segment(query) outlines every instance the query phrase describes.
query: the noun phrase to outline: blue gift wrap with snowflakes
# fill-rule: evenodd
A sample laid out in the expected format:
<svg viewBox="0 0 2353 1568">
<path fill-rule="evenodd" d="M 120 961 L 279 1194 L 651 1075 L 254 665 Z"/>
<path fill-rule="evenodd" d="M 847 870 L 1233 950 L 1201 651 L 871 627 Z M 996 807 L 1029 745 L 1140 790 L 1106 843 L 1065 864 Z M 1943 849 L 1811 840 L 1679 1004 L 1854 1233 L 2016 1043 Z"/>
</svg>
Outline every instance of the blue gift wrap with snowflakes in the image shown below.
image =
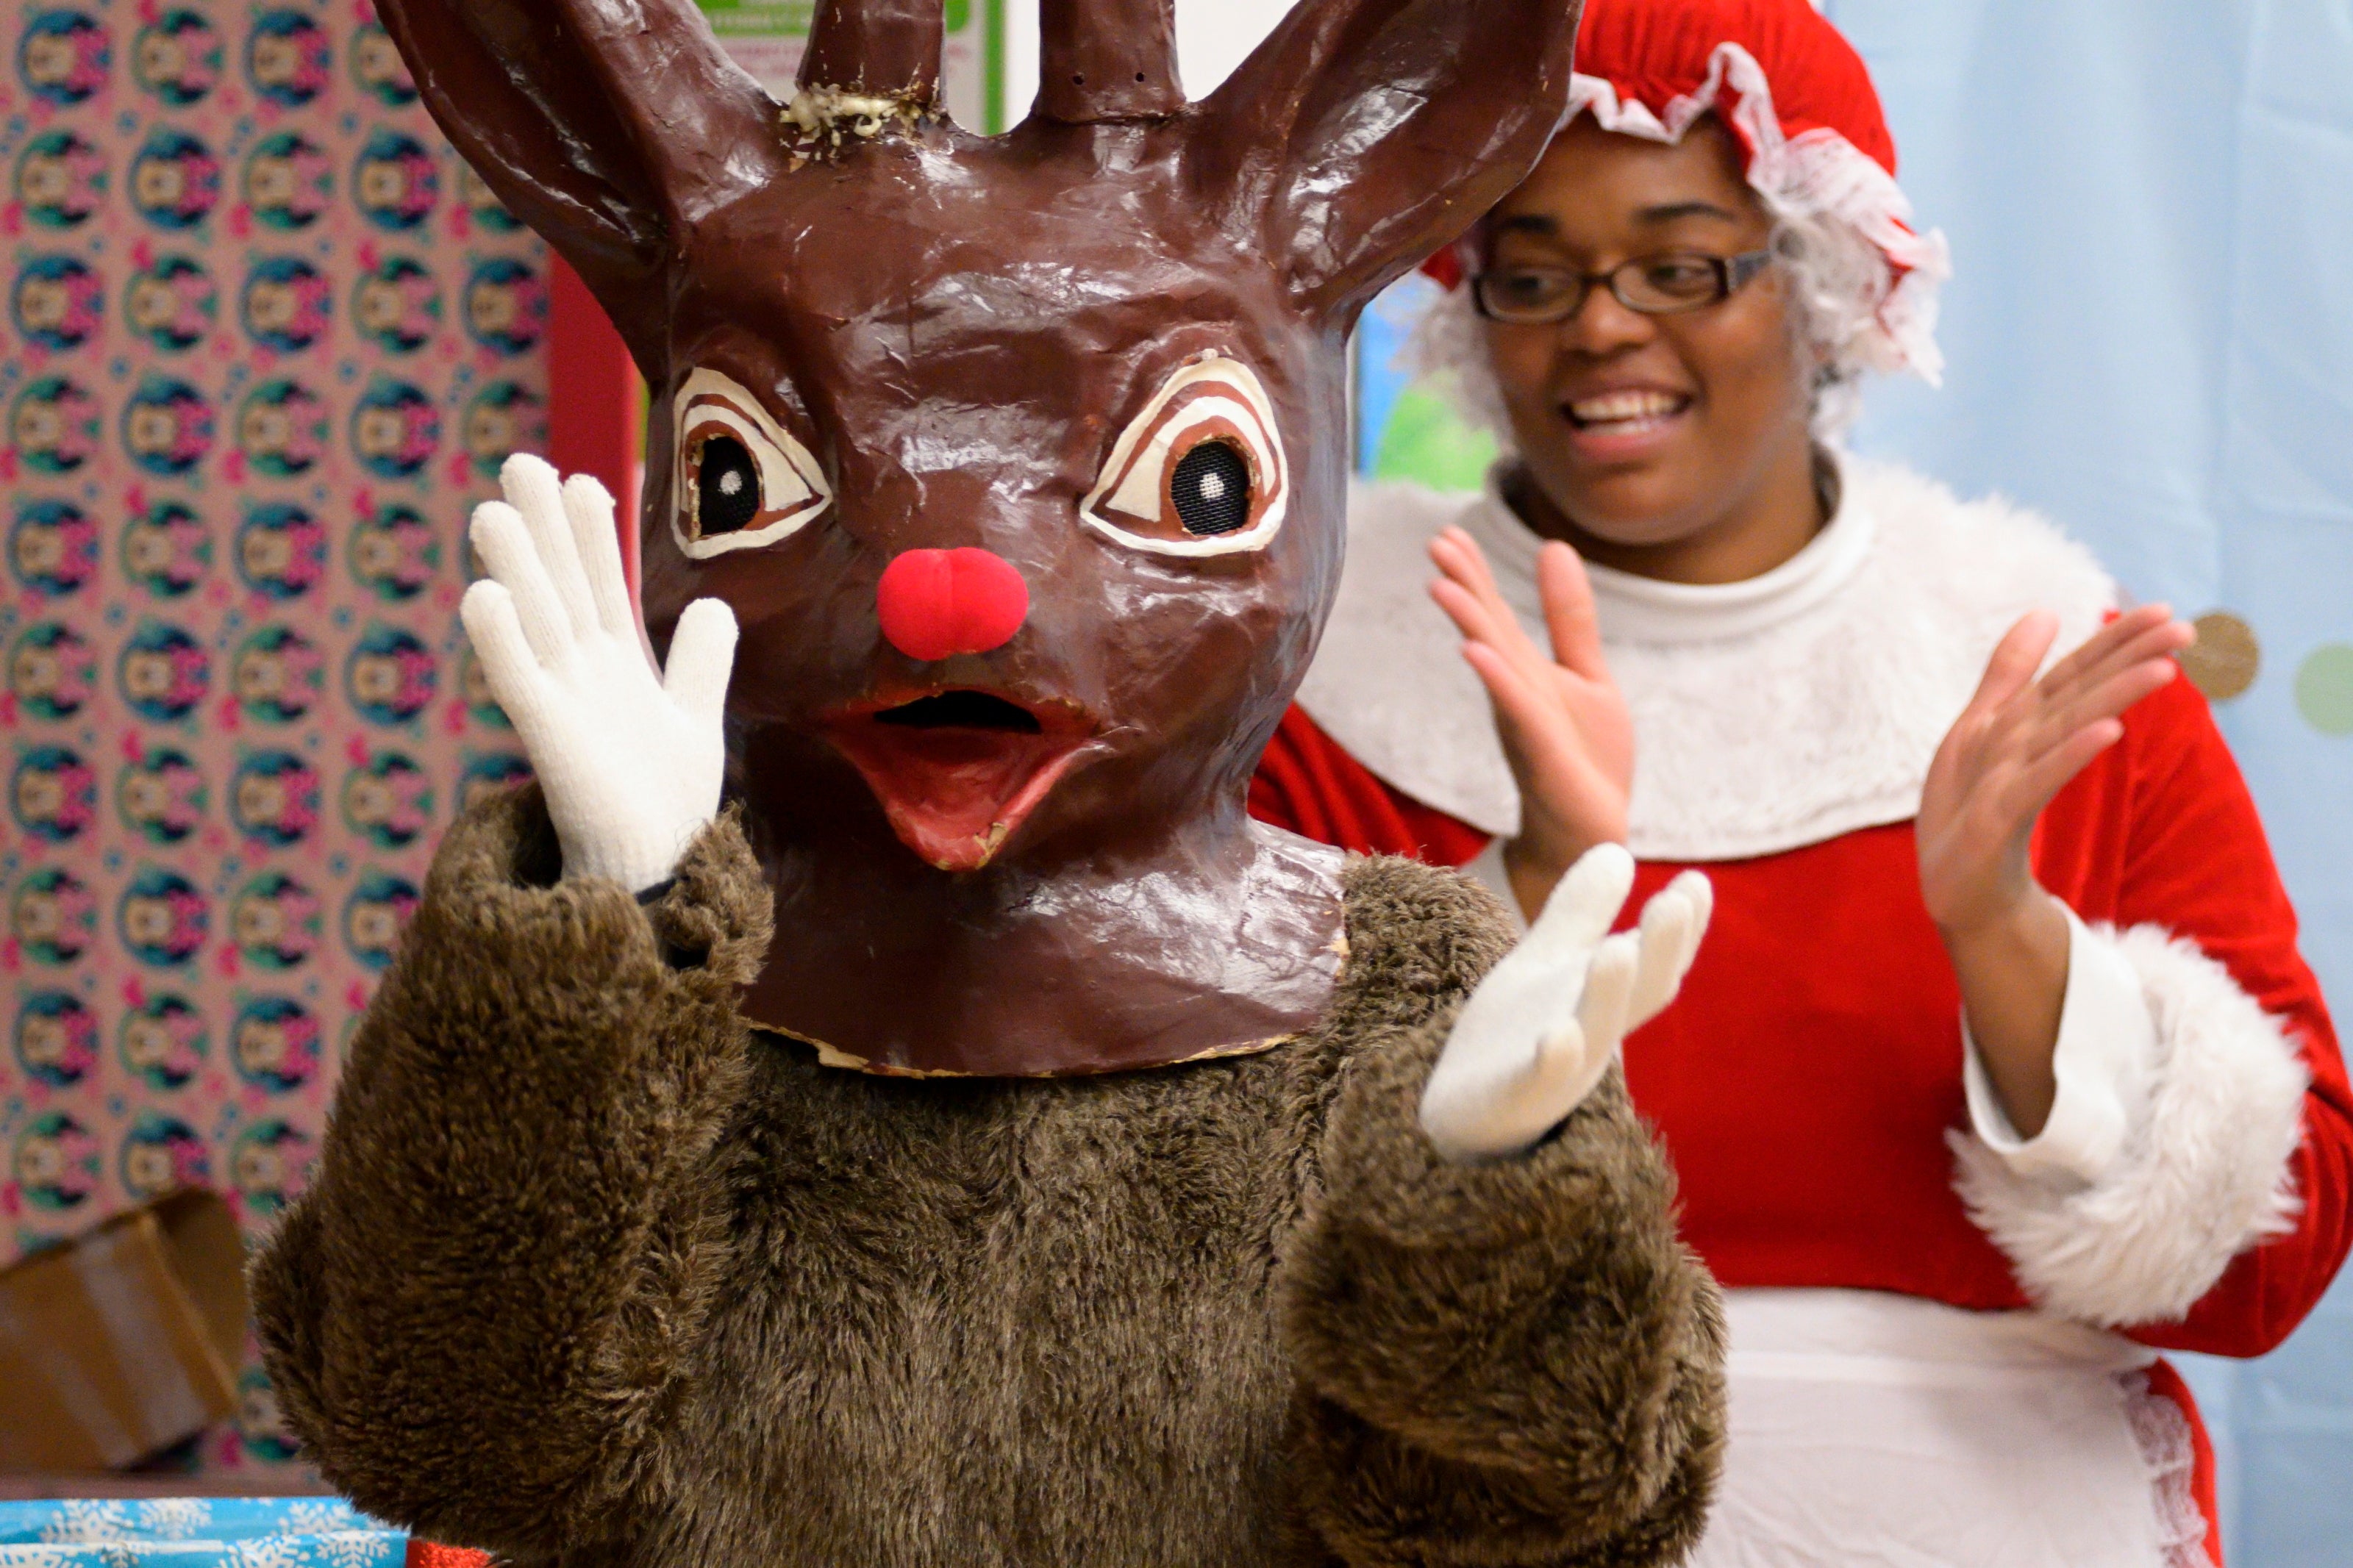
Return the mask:
<svg viewBox="0 0 2353 1568">
<path fill-rule="evenodd" d="M 279 1499 L 71 1500 L 0 1503 L 0 1568 L 401 1568 L 407 1557 L 407 1534 L 369 1519 L 337 1499 L 308 1497 Z"/>
</svg>

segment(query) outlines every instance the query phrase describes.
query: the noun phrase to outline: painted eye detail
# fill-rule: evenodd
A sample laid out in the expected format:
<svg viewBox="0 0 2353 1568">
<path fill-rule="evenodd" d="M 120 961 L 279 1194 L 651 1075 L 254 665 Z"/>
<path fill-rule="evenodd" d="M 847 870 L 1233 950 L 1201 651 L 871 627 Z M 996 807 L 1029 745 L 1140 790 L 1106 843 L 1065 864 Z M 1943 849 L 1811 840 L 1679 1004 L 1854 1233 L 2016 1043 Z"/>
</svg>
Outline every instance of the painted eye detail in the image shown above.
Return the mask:
<svg viewBox="0 0 2353 1568">
<path fill-rule="evenodd" d="M 770 544 L 794 533 L 829 505 L 833 497 L 818 465 L 807 448 L 772 418 L 759 402 L 735 382 L 715 371 L 700 368 L 690 374 L 676 398 L 674 426 L 679 437 L 672 532 L 681 551 L 694 560 Z"/>
<path fill-rule="evenodd" d="M 1261 549 L 1275 536 L 1287 510 L 1289 470 L 1271 405 L 1255 374 L 1241 362 L 1213 352 L 1196 358 L 1176 372 L 1116 442 L 1098 484 L 1080 509 L 1085 524 L 1127 546 L 1167 555 L 1203 557 Z"/>
<path fill-rule="evenodd" d="M 762 490 L 756 463 L 744 445 L 733 436 L 716 433 L 706 436 L 700 443 L 696 468 L 698 531 L 704 539 L 744 530 L 760 511 Z"/>
<path fill-rule="evenodd" d="M 1187 532 L 1198 536 L 1214 537 L 1240 531 L 1250 524 L 1253 497 L 1253 477 L 1249 459 L 1235 443 L 1214 437 L 1197 442 L 1169 474 L 1170 501 Z"/>
</svg>

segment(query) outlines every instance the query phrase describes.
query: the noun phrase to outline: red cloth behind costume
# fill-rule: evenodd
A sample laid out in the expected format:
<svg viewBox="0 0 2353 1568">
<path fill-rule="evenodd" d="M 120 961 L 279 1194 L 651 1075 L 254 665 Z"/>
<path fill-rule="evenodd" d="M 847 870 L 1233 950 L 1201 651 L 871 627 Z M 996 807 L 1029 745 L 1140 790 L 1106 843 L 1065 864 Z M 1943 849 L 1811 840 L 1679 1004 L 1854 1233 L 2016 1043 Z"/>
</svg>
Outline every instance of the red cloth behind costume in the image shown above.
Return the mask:
<svg viewBox="0 0 2353 1568">
<path fill-rule="evenodd" d="M 438 1545 L 412 1537 L 407 1543 L 403 1568 L 489 1568 L 493 1560 L 489 1553 L 473 1550 Z"/>
<path fill-rule="evenodd" d="M 1456 868 L 1476 858 L 1490 843 L 1490 836 L 1389 788 L 1325 735 L 1303 709 L 1294 706 L 1286 713 L 1251 782 L 1248 805 L 1253 816 L 1306 837 L 1364 853 L 1395 855 Z"/>
</svg>

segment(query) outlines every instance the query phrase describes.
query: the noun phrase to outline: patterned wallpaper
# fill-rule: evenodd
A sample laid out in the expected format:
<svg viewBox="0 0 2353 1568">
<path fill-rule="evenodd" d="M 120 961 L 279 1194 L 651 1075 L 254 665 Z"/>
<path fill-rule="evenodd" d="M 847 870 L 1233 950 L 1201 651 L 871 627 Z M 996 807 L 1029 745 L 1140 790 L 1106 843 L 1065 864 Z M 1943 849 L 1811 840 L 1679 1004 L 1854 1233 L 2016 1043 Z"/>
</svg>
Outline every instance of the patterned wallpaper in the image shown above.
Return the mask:
<svg viewBox="0 0 2353 1568">
<path fill-rule="evenodd" d="M 9 809 L 0 818 L 8 1045 L 0 1058 L 0 1263 L 179 1184 L 209 1183 L 259 1234 L 305 1180 L 341 1052 L 418 890 L 434 837 L 467 798 L 521 773 L 519 749 L 473 671 L 454 612 L 466 578 L 462 523 L 509 449 L 545 443 L 546 258 L 438 137 L 366 4 L 226 0 L 0 0 L 0 209 L 9 330 L 0 347 L 0 520 L 7 558 L 0 584 L 0 719 Z M 240 1418 L 201 1445 L 208 1468 L 289 1459 L 265 1381 L 249 1364 Z"/>
</svg>

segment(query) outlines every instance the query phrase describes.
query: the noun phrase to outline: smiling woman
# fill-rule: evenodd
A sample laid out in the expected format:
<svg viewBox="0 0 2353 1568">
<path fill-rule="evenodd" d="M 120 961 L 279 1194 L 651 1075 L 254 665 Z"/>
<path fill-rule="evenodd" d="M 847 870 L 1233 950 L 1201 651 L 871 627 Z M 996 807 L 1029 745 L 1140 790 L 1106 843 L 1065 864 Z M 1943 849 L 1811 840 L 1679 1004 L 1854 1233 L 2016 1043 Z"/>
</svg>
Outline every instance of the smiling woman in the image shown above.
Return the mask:
<svg viewBox="0 0 2353 1568">
<path fill-rule="evenodd" d="M 1590 0 L 1580 36 L 1571 121 L 1527 179 L 1431 268 L 1455 285 L 1420 335 L 1506 453 L 1476 500 L 1385 485 L 1352 496 L 1348 565 L 1324 642 L 1252 792 L 1261 816 L 1344 846 L 1471 865 L 1536 919 L 1567 868 L 1599 844 L 1628 844 L 1651 888 L 1704 867 L 1717 889 L 1714 927 L 1680 1004 L 1626 1044 L 1628 1082 L 1677 1162 L 1686 1237 L 1728 1287 L 1733 1403 L 1724 1493 L 1695 1563 L 1929 1561 L 2074 1568 L 2217 1562 L 2209 1456 L 2192 1404 L 2156 1347 L 2260 1353 L 2311 1310 L 2353 1243 L 2353 1093 L 2245 788 L 2202 703 L 2171 662 L 2191 636 L 2163 606 L 2126 607 L 2098 563 L 2049 522 L 1845 454 L 1836 441 L 1862 374 L 1939 365 L 1930 329 L 1943 242 L 1913 228 L 1881 110 L 1860 58 L 1805 0 Z"/>
<path fill-rule="evenodd" d="M 1820 526 L 1808 395 L 1820 364 L 1793 323 L 1788 270 L 1769 266 L 1774 221 L 1743 178 L 1740 148 L 1720 121 L 1709 117 L 1674 144 L 1632 141 L 1582 119 L 1565 133 L 1533 177 L 1490 216 L 1479 273 L 1467 293 L 1486 318 L 1486 353 L 1473 363 L 1497 390 L 1528 483 L 1524 499 L 1546 512 L 1545 531 L 1570 541 L 1587 561 L 1619 566 L 1646 557 L 1676 581 L 1739 581 L 1792 555 Z"/>
</svg>

